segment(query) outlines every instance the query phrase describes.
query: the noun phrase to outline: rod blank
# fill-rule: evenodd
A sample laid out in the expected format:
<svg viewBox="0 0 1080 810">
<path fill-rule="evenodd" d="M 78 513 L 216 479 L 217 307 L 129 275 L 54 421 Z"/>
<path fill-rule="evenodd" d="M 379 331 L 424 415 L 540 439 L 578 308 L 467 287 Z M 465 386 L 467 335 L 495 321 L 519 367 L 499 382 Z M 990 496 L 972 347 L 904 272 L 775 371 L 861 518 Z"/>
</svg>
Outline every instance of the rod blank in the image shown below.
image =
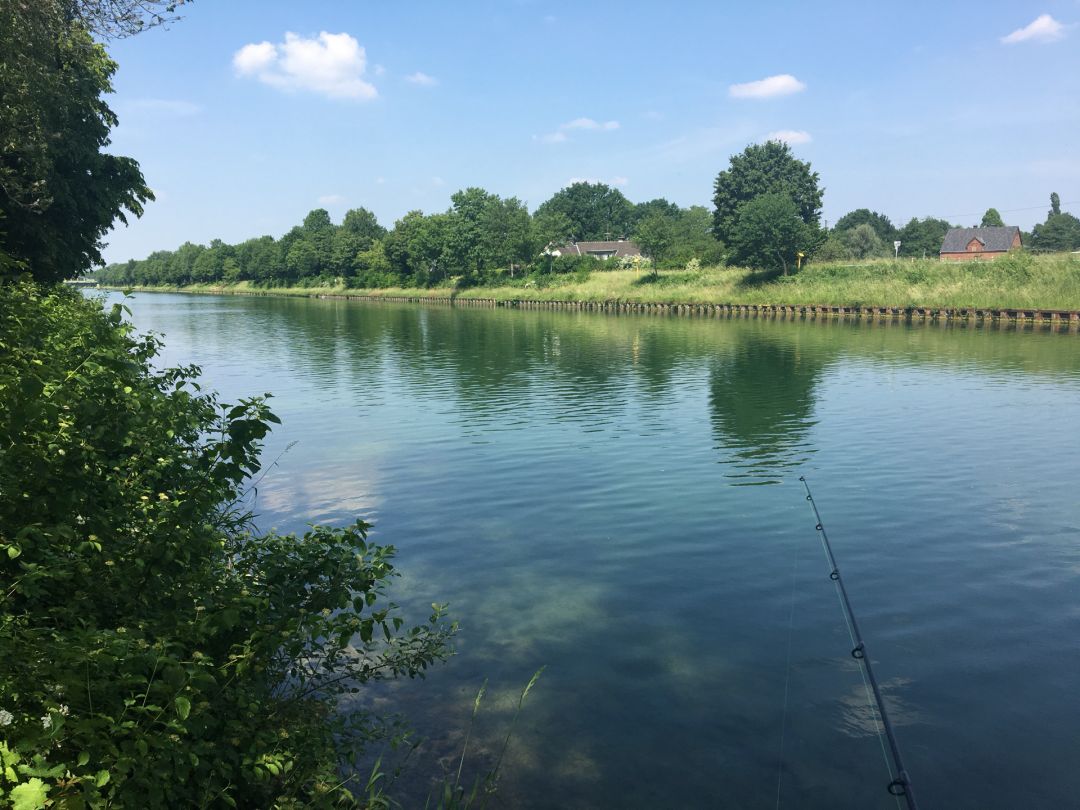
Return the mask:
<svg viewBox="0 0 1080 810">
<path fill-rule="evenodd" d="M 850 654 L 863 665 L 884 730 L 897 775 L 887 786 L 888 793 L 904 798 L 909 810 L 918 810 L 913 786 L 903 762 L 899 748 L 874 671 L 849 598 L 817 506 L 805 477 L 801 475 L 799 479 L 803 484 L 816 519 L 815 529 L 819 532 L 830 566 L 830 579 L 836 583 L 841 602 L 852 632 L 854 646 Z"/>
</svg>

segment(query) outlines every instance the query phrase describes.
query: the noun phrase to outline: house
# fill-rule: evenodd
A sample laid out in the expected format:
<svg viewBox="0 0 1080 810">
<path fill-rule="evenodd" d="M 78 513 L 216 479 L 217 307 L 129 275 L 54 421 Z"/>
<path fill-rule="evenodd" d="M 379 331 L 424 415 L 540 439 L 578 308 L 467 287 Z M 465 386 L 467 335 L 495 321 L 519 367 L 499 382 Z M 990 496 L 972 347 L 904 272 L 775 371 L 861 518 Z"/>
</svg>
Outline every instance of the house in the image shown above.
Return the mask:
<svg viewBox="0 0 1080 810">
<path fill-rule="evenodd" d="M 1010 250 L 1022 248 L 1021 230 L 1015 226 L 996 227 L 954 228 L 949 230 L 944 238 L 940 253 L 941 259 L 957 260 L 992 259 L 1005 254 Z"/>
<path fill-rule="evenodd" d="M 578 256 L 591 255 L 601 259 L 620 258 L 641 255 L 641 249 L 632 241 L 624 239 L 604 241 L 586 241 L 572 242 L 559 246 L 549 246 L 545 251 L 549 256 Z"/>
</svg>

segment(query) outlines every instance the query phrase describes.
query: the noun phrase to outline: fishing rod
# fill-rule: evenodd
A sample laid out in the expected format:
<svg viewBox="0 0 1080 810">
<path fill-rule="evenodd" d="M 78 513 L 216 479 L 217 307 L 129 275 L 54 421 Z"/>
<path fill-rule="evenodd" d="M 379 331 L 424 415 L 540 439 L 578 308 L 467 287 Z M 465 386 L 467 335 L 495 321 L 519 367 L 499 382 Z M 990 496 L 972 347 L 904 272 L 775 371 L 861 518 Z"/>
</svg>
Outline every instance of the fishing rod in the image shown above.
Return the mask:
<svg viewBox="0 0 1080 810">
<path fill-rule="evenodd" d="M 908 810 L 918 810 L 911 780 L 903 763 L 899 748 L 864 641 L 861 635 L 850 601 L 817 506 L 805 477 L 799 476 L 806 491 L 806 500 L 810 502 L 816 521 L 815 529 L 819 532 L 831 570 L 829 576 L 835 582 L 851 633 L 853 646 L 850 654 L 862 664 L 867 679 L 883 726 L 890 751 L 896 770 L 896 775 L 886 788 L 891 795 L 905 798 Z"/>
</svg>

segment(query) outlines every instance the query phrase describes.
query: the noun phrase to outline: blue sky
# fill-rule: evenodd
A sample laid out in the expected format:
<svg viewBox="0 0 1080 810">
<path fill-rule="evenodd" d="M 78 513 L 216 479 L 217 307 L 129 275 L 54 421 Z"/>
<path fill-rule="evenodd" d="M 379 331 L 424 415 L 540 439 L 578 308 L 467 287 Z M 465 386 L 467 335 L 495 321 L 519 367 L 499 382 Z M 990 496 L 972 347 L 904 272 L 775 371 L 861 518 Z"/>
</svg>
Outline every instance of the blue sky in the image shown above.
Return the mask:
<svg viewBox="0 0 1080 810">
<path fill-rule="evenodd" d="M 212 238 L 233 242 L 266 233 L 279 237 L 313 208 L 326 207 L 337 222 L 350 207 L 368 206 L 387 227 L 409 210 L 444 211 L 454 190 L 473 185 L 527 201 L 531 210 L 575 178 L 616 184 L 633 202 L 663 196 L 681 205 L 710 204 L 714 176 L 749 143 L 781 136 L 821 174 L 829 222 L 857 206 L 880 210 L 899 225 L 914 216 L 935 216 L 974 225 L 987 207 L 997 206 L 1008 223 L 1028 227 L 1044 218 L 1050 191 L 1058 191 L 1066 209 L 1080 214 L 1080 0 L 874 3 L 858 2 L 567 2 L 543 0 L 464 2 L 273 2 L 197 0 L 178 24 L 109 45 L 120 66 L 111 103 L 121 120 L 110 151 L 135 157 L 158 196 L 142 218 L 110 235 L 106 260 L 117 261 Z"/>
</svg>

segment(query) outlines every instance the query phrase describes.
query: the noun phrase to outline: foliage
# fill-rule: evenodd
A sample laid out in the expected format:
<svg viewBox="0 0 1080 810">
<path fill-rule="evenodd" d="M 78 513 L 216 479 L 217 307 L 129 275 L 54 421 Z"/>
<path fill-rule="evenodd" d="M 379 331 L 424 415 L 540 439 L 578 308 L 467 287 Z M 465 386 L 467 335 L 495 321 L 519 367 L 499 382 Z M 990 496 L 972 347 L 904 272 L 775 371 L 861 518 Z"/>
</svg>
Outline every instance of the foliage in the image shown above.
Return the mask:
<svg viewBox="0 0 1080 810">
<path fill-rule="evenodd" d="M 903 257 L 924 258 L 938 256 L 945 236 L 948 231 L 952 226 L 945 220 L 928 217 L 922 220 L 915 218 L 911 219 L 900 231 L 897 238 L 901 240 L 899 255 Z"/>
<path fill-rule="evenodd" d="M 1029 247 L 1041 251 L 1069 251 L 1080 250 L 1080 219 L 1070 213 L 1051 213 L 1045 222 L 1034 226 Z"/>
<path fill-rule="evenodd" d="M 860 259 L 885 257 L 892 254 L 891 244 L 887 247 L 872 226 L 866 222 L 843 232 L 841 237 L 851 258 Z"/>
<path fill-rule="evenodd" d="M 191 0 L 65 0 L 66 10 L 70 17 L 77 20 L 89 30 L 105 38 L 119 38 L 136 34 L 153 27 L 165 25 L 180 18 L 175 13 L 178 8 Z"/>
<path fill-rule="evenodd" d="M 983 215 L 980 223 L 980 227 L 1001 227 L 1005 224 L 1000 214 L 996 208 L 990 207 Z"/>
<path fill-rule="evenodd" d="M 1061 213 L 1060 206 L 1060 198 L 1057 192 L 1052 192 L 1050 196 L 1051 207 L 1049 215 L 1058 215 Z"/>
<path fill-rule="evenodd" d="M 781 270 L 786 275 L 790 266 L 796 264 L 798 252 L 809 252 L 814 243 L 815 233 L 802 219 L 796 203 L 785 193 L 771 193 L 758 196 L 741 206 L 735 221 L 729 232 L 730 245 L 736 262 L 755 268 Z"/>
<path fill-rule="evenodd" d="M 621 192 L 602 183 L 576 182 L 558 192 L 537 208 L 537 215 L 545 217 L 561 215 L 569 221 L 573 238 L 579 241 L 611 239 L 625 236 L 630 232 L 634 215 L 634 207 Z"/>
<path fill-rule="evenodd" d="M 199 390 L 196 368 L 156 369 L 157 339 L 134 336 L 119 306 L 110 312 L 70 291 L 20 282 L 4 286 L 0 300 L 0 519 L 0 579 L 4 584 L 0 632 L 0 719 L 3 729 L 0 801 L 68 807 L 327 806 L 352 803 L 351 766 L 364 744 L 387 733 L 372 715 L 338 713 L 338 698 L 371 680 L 418 673 L 446 654 L 447 627 L 437 606 L 428 623 L 406 630 L 384 591 L 394 575 L 393 548 L 370 544 L 363 523 L 339 530 L 316 526 L 302 536 L 255 533 L 242 503 L 244 482 L 260 470 L 259 445 L 277 419 L 261 397 L 229 407 Z"/>
<path fill-rule="evenodd" d="M 669 252 L 674 242 L 674 225 L 670 217 L 656 213 L 652 213 L 638 223 L 634 238 L 644 254 L 656 263 L 664 260 Z"/>
<path fill-rule="evenodd" d="M 72 9 L 90 9 L 90 3 L 68 5 L 60 0 L 8 0 L 0 4 L 0 137 L 0 252 L 7 257 L 0 265 L 9 278 L 15 269 L 29 269 L 38 280 L 53 281 L 76 276 L 101 262 L 101 239 L 117 218 L 126 223 L 124 211 L 141 216 L 144 202 L 153 198 L 134 159 L 104 154 L 116 116 L 103 100 L 117 66 L 78 20 L 70 21 Z"/>
<path fill-rule="evenodd" d="M 763 144 L 751 144 L 740 154 L 732 156 L 729 168 L 719 173 L 714 184 L 714 234 L 720 241 L 732 246 L 742 207 L 759 196 L 778 194 L 786 196 L 793 202 L 797 216 L 803 224 L 816 230 L 819 223 L 823 193 L 818 184 L 819 178 L 808 163 L 795 158 L 788 144 L 775 141 L 769 141 Z"/>
<path fill-rule="evenodd" d="M 852 230 L 860 225 L 867 225 L 871 227 L 879 239 L 885 243 L 890 243 L 897 238 L 897 230 L 889 218 L 885 215 L 866 208 L 860 208 L 846 214 L 835 223 L 833 230 L 840 233 Z"/>
</svg>

